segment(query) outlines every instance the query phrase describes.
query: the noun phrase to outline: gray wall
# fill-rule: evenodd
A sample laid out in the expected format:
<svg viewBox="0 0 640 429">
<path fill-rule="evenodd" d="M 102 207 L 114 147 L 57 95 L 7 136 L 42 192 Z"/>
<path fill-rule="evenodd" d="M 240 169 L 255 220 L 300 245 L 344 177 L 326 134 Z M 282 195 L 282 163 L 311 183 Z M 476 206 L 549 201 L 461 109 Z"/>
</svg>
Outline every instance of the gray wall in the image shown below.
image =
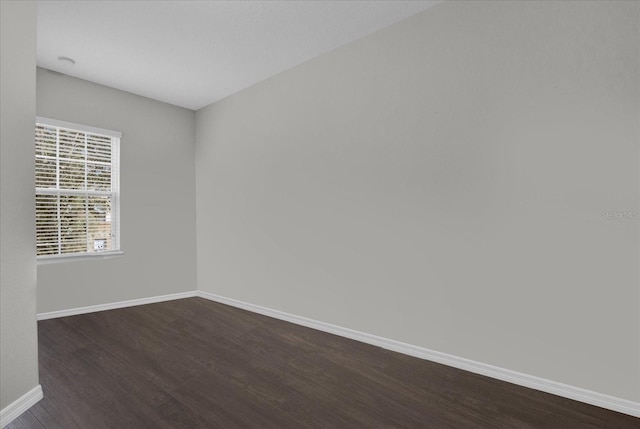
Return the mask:
<svg viewBox="0 0 640 429">
<path fill-rule="evenodd" d="M 196 164 L 198 255 L 198 285 L 201 290 L 635 401 L 640 400 L 639 247 L 638 219 L 608 218 L 605 212 L 639 211 L 638 151 L 640 7 L 638 2 L 500 2 L 447 2 L 396 25 L 310 61 L 201 110 L 196 115 Z"/>
<path fill-rule="evenodd" d="M 0 167 L 0 410 L 4 408 L 38 385 L 36 302 L 35 217 L 34 212 L 34 137 L 33 125 L 35 112 L 36 2 L 9 2 L 1 1 L 0 7 Z"/>
<path fill-rule="evenodd" d="M 121 246 L 126 255 L 118 258 L 42 265 L 38 265 L 38 313 L 194 290 L 196 286 L 194 124 L 195 112 L 39 68 L 37 72 L 37 115 L 122 132 L 121 147 Z"/>
</svg>

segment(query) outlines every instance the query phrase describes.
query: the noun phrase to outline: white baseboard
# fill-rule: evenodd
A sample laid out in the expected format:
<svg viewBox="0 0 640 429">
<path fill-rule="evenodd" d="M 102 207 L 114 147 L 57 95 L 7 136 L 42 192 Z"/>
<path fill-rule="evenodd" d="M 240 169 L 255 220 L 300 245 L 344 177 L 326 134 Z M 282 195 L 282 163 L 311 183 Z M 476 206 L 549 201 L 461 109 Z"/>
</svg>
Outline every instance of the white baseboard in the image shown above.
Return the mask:
<svg viewBox="0 0 640 429">
<path fill-rule="evenodd" d="M 43 393 L 41 385 L 38 385 L 0 411 L 0 428 L 4 428 L 6 426 L 36 403 L 43 398 Z"/>
<path fill-rule="evenodd" d="M 108 310 L 135 306 L 173 300 L 193 297 L 197 295 L 196 291 L 185 292 L 158 296 L 131 300 L 90 306 L 68 309 L 37 314 L 37 320 L 43 320 L 82 314 Z"/>
<path fill-rule="evenodd" d="M 408 355 L 442 364 L 541 391 L 619 412 L 640 418 L 640 403 L 600 393 L 538 377 L 463 358 L 374 335 L 287 313 L 202 291 L 197 291 L 197 296 L 213 301 L 239 308 L 296 324 L 326 332 Z"/>
<path fill-rule="evenodd" d="M 76 308 L 37 314 L 37 319 L 42 320 L 134 306 L 186 298 L 197 296 L 210 300 L 289 322 L 326 332 L 401 353 L 468 371 L 493 378 L 575 400 L 640 418 L 640 403 L 541 378 L 452 355 L 378 336 L 303 317 L 217 295 L 202 291 L 190 291 L 186 292 Z M 2 427 L 19 415 L 22 411 L 12 417 L 5 423 L 5 413 L 24 397 L 2 410 Z M 40 395 L 26 409 L 41 398 L 42 392 L 38 385 Z"/>
</svg>

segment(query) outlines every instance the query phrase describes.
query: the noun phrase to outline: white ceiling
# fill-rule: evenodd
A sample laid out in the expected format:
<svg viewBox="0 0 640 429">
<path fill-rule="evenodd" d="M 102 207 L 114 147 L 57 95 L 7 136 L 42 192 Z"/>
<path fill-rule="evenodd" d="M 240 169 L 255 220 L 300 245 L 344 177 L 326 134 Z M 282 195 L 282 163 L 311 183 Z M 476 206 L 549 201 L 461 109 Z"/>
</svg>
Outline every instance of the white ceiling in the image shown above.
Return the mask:
<svg viewBox="0 0 640 429">
<path fill-rule="evenodd" d="M 426 9 L 439 1 L 344 1 L 38 1 L 38 33 L 37 64 L 42 67 L 194 110 L 200 108 L 280 72 Z M 60 62 L 58 56 L 70 57 L 76 61 L 76 65 Z"/>
</svg>

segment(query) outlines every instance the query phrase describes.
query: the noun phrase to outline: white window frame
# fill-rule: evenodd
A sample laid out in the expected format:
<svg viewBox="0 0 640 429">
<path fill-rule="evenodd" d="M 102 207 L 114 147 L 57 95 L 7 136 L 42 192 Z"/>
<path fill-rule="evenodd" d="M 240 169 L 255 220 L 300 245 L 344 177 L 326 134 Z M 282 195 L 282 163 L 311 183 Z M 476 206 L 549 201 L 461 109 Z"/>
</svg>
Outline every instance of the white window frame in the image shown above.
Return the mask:
<svg viewBox="0 0 640 429">
<path fill-rule="evenodd" d="M 84 252 L 37 256 L 38 265 L 51 263 L 113 258 L 125 254 L 121 249 L 120 236 L 120 173 L 119 169 L 120 159 L 120 141 L 123 133 L 115 131 L 79 124 L 43 117 L 37 116 L 35 126 L 41 125 L 111 137 L 112 141 L 111 160 L 111 189 L 109 193 L 111 197 L 111 223 L 112 229 L 111 236 L 112 250 L 97 252 Z M 62 193 L 59 188 L 36 188 L 36 194 L 45 195 L 75 194 L 88 196 L 95 195 L 104 195 L 104 191 L 78 190 L 66 190 Z"/>
</svg>

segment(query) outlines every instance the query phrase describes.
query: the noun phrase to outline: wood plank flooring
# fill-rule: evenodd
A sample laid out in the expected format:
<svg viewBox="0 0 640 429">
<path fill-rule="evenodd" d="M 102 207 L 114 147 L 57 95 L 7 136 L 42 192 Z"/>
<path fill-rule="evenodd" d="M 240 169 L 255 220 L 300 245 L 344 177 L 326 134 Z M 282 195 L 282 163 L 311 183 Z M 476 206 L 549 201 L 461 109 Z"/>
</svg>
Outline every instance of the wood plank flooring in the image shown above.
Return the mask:
<svg viewBox="0 0 640 429">
<path fill-rule="evenodd" d="M 8 426 L 9 429 L 74 428 L 90 429 L 113 428 L 489 428 L 640 428 L 640 419 L 411 357 L 198 298 L 174 301 L 43 321 L 38 322 L 40 379 L 45 398 Z"/>
</svg>

